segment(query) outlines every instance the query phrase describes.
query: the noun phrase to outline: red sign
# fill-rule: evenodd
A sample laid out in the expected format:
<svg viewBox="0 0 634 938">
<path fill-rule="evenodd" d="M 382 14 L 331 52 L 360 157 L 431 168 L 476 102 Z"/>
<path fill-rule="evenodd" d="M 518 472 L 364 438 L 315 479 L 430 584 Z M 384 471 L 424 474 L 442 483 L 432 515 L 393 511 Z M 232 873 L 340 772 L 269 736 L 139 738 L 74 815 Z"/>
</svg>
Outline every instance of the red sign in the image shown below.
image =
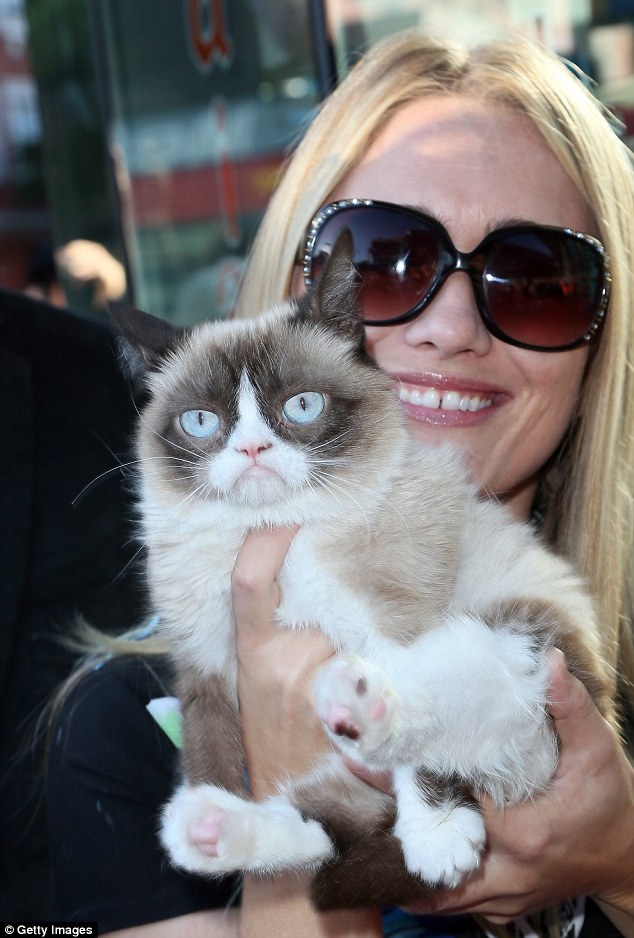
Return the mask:
<svg viewBox="0 0 634 938">
<path fill-rule="evenodd" d="M 225 0 L 186 0 L 188 33 L 192 54 L 197 67 L 204 72 L 210 72 L 216 64 L 225 70 L 230 66 L 233 58 L 233 43 L 228 31 Z"/>
</svg>

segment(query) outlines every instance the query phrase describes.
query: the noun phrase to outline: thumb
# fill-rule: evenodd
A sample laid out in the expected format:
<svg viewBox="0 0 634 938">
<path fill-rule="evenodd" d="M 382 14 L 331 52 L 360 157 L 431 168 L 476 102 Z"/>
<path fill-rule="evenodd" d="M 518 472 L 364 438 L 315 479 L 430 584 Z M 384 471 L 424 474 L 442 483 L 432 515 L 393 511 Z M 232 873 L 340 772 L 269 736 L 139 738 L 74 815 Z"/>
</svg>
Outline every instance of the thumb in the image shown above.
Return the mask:
<svg viewBox="0 0 634 938">
<path fill-rule="evenodd" d="M 549 711 L 555 722 L 555 726 L 562 748 L 585 746 L 592 737 L 600 724 L 605 723 L 585 685 L 569 671 L 564 654 L 558 649 L 551 649 L 548 653 L 548 663 L 550 674 L 548 701 Z"/>
</svg>

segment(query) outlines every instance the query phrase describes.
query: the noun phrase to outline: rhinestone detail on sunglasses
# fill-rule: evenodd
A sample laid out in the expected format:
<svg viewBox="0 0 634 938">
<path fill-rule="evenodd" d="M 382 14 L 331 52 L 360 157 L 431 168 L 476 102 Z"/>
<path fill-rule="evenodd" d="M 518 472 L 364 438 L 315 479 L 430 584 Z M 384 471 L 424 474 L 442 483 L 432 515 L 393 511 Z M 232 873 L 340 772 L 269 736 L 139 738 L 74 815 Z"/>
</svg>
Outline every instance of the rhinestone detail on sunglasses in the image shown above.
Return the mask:
<svg viewBox="0 0 634 938">
<path fill-rule="evenodd" d="M 439 251 L 434 261 L 437 267 L 423 295 L 404 311 L 389 318 L 361 320 L 367 325 L 386 326 L 408 321 L 420 315 L 443 284 L 447 276 L 459 269 L 469 275 L 475 292 L 476 304 L 485 325 L 490 333 L 503 341 L 522 348 L 544 351 L 562 351 L 577 347 L 592 340 L 598 332 L 605 317 L 609 298 L 611 280 L 608 255 L 600 241 L 588 234 L 571 229 L 527 224 L 498 229 L 488 234 L 472 252 L 458 252 L 444 227 L 436 220 L 413 208 L 367 199 L 355 198 L 333 202 L 323 207 L 314 217 L 307 231 L 305 241 L 298 251 L 298 262 L 302 263 L 306 286 L 312 285 L 313 252 L 321 230 L 331 217 L 347 209 L 372 208 L 394 215 L 402 214 L 404 218 L 418 219 L 422 226 L 429 225 L 429 233 L 437 233 L 439 247 L 451 252 L 453 264 L 443 269 Z M 602 278 L 599 293 L 591 312 L 592 321 L 574 339 L 544 345 L 514 337 L 499 326 L 490 309 L 490 302 L 485 295 L 484 278 L 486 271 L 486 263 L 478 271 L 472 260 L 498 239 L 529 235 L 551 238 L 553 233 L 585 243 L 596 258 L 596 272 Z M 408 232 L 404 226 L 403 235 Z M 474 278 L 477 271 L 479 279 Z"/>
</svg>

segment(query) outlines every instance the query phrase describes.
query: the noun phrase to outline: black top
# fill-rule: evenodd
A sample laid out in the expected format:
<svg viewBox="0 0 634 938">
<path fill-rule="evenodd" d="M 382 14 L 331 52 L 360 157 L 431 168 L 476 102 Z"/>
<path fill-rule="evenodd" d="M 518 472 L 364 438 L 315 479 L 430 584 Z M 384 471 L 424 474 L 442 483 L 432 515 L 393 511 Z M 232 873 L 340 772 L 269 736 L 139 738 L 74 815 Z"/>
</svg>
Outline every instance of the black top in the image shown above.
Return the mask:
<svg viewBox="0 0 634 938">
<path fill-rule="evenodd" d="M 76 655 L 60 641 L 79 614 L 100 630 L 121 631 L 134 625 L 144 613 L 145 594 L 137 583 L 129 474 L 118 469 L 130 460 L 129 438 L 136 416 L 135 403 L 117 362 L 112 332 L 106 323 L 61 310 L 0 287 L 0 832 L 0 921 L 45 921 L 51 918 L 51 897 L 42 795 L 42 744 L 35 731 L 35 722 L 55 690 L 72 669 Z"/>
<path fill-rule="evenodd" d="M 170 865 L 157 840 L 158 813 L 171 794 L 177 775 L 177 750 L 145 708 L 150 699 L 170 696 L 169 675 L 164 659 L 139 657 L 113 659 L 84 676 L 68 695 L 54 727 L 49 757 L 47 790 L 50 840 L 57 902 L 56 915 L 63 921 L 98 921 L 101 933 L 167 919 L 239 901 L 239 881 L 229 878 L 213 881 L 181 874 Z M 393 911 L 384 916 L 385 934 L 399 938 L 441 938 L 481 938 L 482 932 L 467 918 L 412 917 Z M 586 905 L 586 921 L 580 938 L 617 938 L 618 933 L 591 902 Z M 574 931 L 561 933 L 572 938 Z"/>
<path fill-rule="evenodd" d="M 101 933 L 167 919 L 195 911 L 227 905 L 236 894 L 236 882 L 230 878 L 214 881 L 183 875 L 170 865 L 157 839 L 158 813 L 172 793 L 176 777 L 176 749 L 145 708 L 150 699 L 169 695 L 165 663 L 158 659 L 125 658 L 110 662 L 85 676 L 69 694 L 56 721 L 49 756 L 47 784 L 49 833 L 57 907 L 55 914 L 63 921 L 98 921 Z"/>
</svg>

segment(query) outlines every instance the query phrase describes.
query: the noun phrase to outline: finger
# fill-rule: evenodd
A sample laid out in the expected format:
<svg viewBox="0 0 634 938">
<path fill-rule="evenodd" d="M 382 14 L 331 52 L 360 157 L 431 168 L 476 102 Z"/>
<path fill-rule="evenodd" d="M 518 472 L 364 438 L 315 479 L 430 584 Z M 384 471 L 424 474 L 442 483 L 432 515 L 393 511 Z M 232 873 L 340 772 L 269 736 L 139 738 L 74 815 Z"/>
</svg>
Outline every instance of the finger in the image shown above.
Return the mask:
<svg viewBox="0 0 634 938">
<path fill-rule="evenodd" d="M 522 901 L 521 885 L 518 890 L 517 870 L 509 874 L 508 863 L 494 863 L 488 874 L 481 868 L 471 875 L 457 887 L 436 889 L 429 897 L 407 904 L 404 910 L 417 914 L 435 913 L 445 915 L 481 915 L 492 921 L 500 923 L 509 922 L 525 915 L 527 911 Z"/>
<path fill-rule="evenodd" d="M 546 661 L 549 672 L 548 703 L 549 711 L 554 719 L 565 719 L 570 713 L 573 707 L 571 694 L 572 688 L 568 680 L 569 672 L 565 656 L 559 648 L 552 648 L 547 652 Z"/>
<path fill-rule="evenodd" d="M 406 912 L 417 914 L 427 914 L 434 913 L 452 915 L 471 913 L 483 914 L 487 911 L 498 911 L 497 907 L 500 900 L 497 895 L 492 895 L 491 887 L 487 885 L 487 881 L 479 870 L 456 888 L 440 888 L 436 889 L 423 899 L 416 900 L 403 906 Z"/>
<path fill-rule="evenodd" d="M 238 554 L 232 575 L 232 592 L 234 613 L 238 630 L 263 628 L 271 619 L 271 613 L 279 603 L 279 590 L 276 580 L 291 542 L 297 531 L 297 527 L 287 528 L 265 529 L 252 532 L 246 538 Z"/>
<path fill-rule="evenodd" d="M 349 771 L 357 777 L 371 786 L 389 794 L 393 792 L 391 772 L 374 772 L 344 756 L 343 761 Z"/>
<path fill-rule="evenodd" d="M 550 677 L 548 698 L 550 715 L 555 719 L 555 728 L 563 748 L 572 748 L 585 747 L 598 731 L 605 732 L 606 724 L 584 684 L 569 671 L 565 657 L 559 649 L 551 649 L 548 654 L 548 663 L 550 671 Z"/>
</svg>

